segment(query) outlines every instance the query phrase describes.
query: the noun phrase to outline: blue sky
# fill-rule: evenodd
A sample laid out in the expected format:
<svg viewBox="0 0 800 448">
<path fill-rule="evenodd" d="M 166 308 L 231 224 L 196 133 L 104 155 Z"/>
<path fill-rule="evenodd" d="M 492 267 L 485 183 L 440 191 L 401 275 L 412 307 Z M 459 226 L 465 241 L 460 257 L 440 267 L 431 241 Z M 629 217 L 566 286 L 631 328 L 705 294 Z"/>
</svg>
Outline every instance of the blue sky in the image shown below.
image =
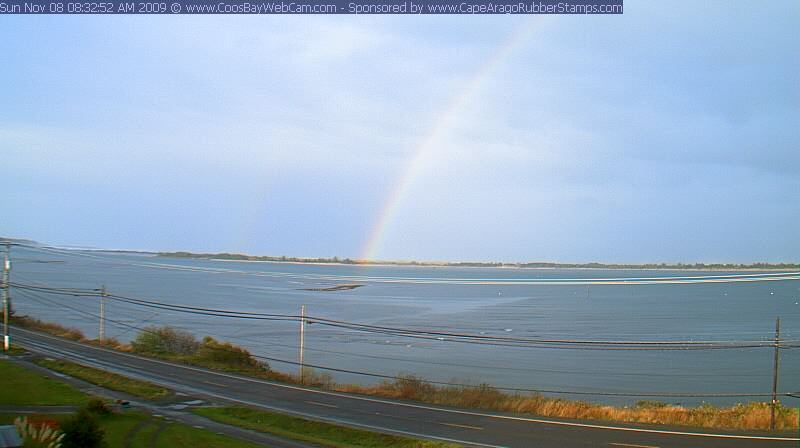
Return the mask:
<svg viewBox="0 0 800 448">
<path fill-rule="evenodd" d="M 800 4 L 796 2 L 628 2 L 623 16 L 469 17 L 353 16 L 0 16 L 0 195 L 3 205 L 0 235 L 29 238 L 53 244 L 156 250 L 234 251 L 278 255 L 359 257 L 387 202 L 427 134 L 438 128 L 437 140 L 426 149 L 373 254 L 377 258 L 436 260 L 660 262 L 705 262 L 798 261 L 800 205 Z M 525 38 L 485 70 L 506 44 L 519 34 Z"/>
</svg>

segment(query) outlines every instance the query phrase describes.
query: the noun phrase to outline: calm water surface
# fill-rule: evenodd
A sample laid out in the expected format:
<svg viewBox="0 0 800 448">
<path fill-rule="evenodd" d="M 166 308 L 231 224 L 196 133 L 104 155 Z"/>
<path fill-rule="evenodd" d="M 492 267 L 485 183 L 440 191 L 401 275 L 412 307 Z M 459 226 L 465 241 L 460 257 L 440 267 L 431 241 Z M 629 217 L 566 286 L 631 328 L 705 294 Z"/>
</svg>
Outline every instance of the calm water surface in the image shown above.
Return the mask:
<svg viewBox="0 0 800 448">
<path fill-rule="evenodd" d="M 449 268 L 378 266 L 354 266 L 234 262 L 169 258 L 138 254 L 82 252 L 51 253 L 14 247 L 12 281 L 93 289 L 105 284 L 112 293 L 185 305 L 274 313 L 297 314 L 304 303 L 309 315 L 368 324 L 522 337 L 610 340 L 771 340 L 777 315 L 781 318 L 783 338 L 800 340 L 800 281 L 640 285 L 573 285 L 451 284 L 452 279 L 520 280 L 622 277 L 626 278 L 732 274 L 723 272 L 553 269 Z M 307 328 L 306 363 L 387 375 L 412 374 L 437 381 L 482 382 L 509 387 L 600 392 L 766 393 L 771 390 L 773 352 L 771 348 L 689 351 L 597 351 L 467 345 L 449 341 L 423 340 L 356 332 L 310 324 Z M 294 361 L 298 360 L 298 322 L 254 321 L 197 316 L 108 301 L 107 318 L 135 326 L 167 324 L 244 345 L 256 354 Z M 97 335 L 97 319 L 84 313 L 97 313 L 98 300 L 13 291 L 17 311 L 82 329 L 88 335 Z M 781 350 L 780 391 L 800 391 L 800 348 Z M 360 277 L 361 288 L 330 293 L 302 290 L 352 282 L 352 276 Z M 135 330 L 108 322 L 106 334 L 127 342 L 135 336 Z M 377 379 L 358 375 L 333 373 L 334 380 L 370 384 Z M 608 403 L 631 403 L 643 398 L 581 397 Z M 664 398 L 667 402 L 696 404 L 700 399 Z M 747 399 L 708 398 L 704 401 L 726 404 Z M 272 361 L 272 368 L 289 371 L 297 367 Z M 786 398 L 785 403 L 800 406 L 800 400 Z M 417 280 L 385 282 L 394 278 Z"/>
</svg>

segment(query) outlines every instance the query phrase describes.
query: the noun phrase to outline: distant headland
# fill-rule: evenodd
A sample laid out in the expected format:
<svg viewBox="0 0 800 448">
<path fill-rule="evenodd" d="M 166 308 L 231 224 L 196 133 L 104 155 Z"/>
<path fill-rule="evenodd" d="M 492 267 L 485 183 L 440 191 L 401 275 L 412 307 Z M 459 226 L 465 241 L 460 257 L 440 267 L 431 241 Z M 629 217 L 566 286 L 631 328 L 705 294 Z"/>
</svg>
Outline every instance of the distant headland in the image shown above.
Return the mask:
<svg viewBox="0 0 800 448">
<path fill-rule="evenodd" d="M 14 245 L 65 250 L 76 250 L 115 253 L 126 253 L 145 254 L 166 257 L 233 261 L 268 262 L 355 265 L 377 266 L 382 265 L 396 266 L 502 268 L 555 269 L 621 269 L 660 270 L 712 270 L 729 271 L 733 270 L 772 271 L 800 270 L 800 263 L 771 263 L 765 262 L 743 263 L 602 263 L 598 262 L 576 263 L 534 262 L 451 261 L 379 260 L 370 260 L 333 257 L 307 257 L 252 255 L 237 253 L 198 253 L 186 251 L 160 252 L 141 250 L 107 249 L 85 247 L 81 248 L 48 245 L 26 239 L 0 237 L 0 245 L 7 243 Z"/>
<path fill-rule="evenodd" d="M 157 252 L 157 256 L 170 257 L 221 260 L 302 263 L 329 264 L 362 265 L 426 266 L 431 267 L 481 267 L 504 268 L 535 268 L 546 269 L 550 268 L 573 269 L 614 269 L 673 270 L 785 270 L 800 269 L 800 263 L 771 263 L 759 262 L 747 264 L 733 263 L 656 263 L 634 264 L 601 263 L 597 262 L 581 263 L 529 262 L 483 262 L 471 261 L 447 262 L 372 260 L 359 260 L 348 258 L 333 257 L 329 258 L 317 258 L 278 256 L 261 256 L 233 253 L 197 253 L 182 251 L 176 252 Z"/>
</svg>

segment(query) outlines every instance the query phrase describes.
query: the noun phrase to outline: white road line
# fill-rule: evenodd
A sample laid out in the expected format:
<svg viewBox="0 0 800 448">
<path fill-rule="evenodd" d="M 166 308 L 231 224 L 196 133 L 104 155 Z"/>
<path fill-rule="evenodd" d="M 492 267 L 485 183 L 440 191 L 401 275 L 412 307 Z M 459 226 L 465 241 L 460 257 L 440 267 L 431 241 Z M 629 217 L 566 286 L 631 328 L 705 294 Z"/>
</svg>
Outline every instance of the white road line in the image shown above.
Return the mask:
<svg viewBox="0 0 800 448">
<path fill-rule="evenodd" d="M 616 446 L 626 447 L 639 448 L 658 448 L 660 447 L 649 445 L 630 444 L 624 443 L 609 443 L 609 445 Z"/>
<path fill-rule="evenodd" d="M 474 426 L 461 424 L 442 422 L 438 422 L 442 425 L 444 425 L 454 427 L 470 429 L 477 430 L 482 430 L 485 428 Z"/>
<path fill-rule="evenodd" d="M 251 406 L 324 422 L 385 433 L 405 436 L 422 439 L 435 440 L 473 447 L 490 448 L 509 448 L 504 446 L 444 437 L 389 428 L 345 420 L 327 416 L 321 416 L 263 403 L 236 398 L 191 386 L 173 383 L 151 376 L 139 376 L 139 378 L 158 384 L 162 384 L 177 389 L 189 390 L 193 393 L 217 398 L 225 401 L 239 403 Z M 107 369 L 102 362 L 97 363 L 82 355 L 60 349 L 43 346 L 37 343 L 28 341 L 23 343 L 37 347 L 42 351 L 54 353 L 58 356 L 73 359 L 78 358 L 83 359 L 85 363 Z M 245 379 L 233 375 L 221 374 L 235 379 Z M 187 369 L 208 373 L 206 370 L 191 368 Z M 153 360 L 158 363 L 175 366 L 169 363 Z M 75 345 L 84 346 L 70 341 L 65 341 Z M 45 336 L 60 341 L 61 339 Z M 143 359 L 135 356 L 130 356 L 137 359 Z M 113 351 L 109 352 L 118 353 Z"/>
<path fill-rule="evenodd" d="M 223 384 L 213 382 L 209 381 L 202 381 L 203 383 L 219 387 L 227 388 L 229 386 L 227 386 Z"/>
<path fill-rule="evenodd" d="M 338 406 L 332 404 L 324 403 L 313 401 L 303 401 L 306 403 L 315 405 L 320 406 L 328 407 L 333 408 L 338 408 Z"/>
<path fill-rule="evenodd" d="M 162 364 L 174 368 L 181 368 L 234 379 L 289 389 L 349 399 L 442 412 L 483 417 L 571 427 L 657 434 L 730 439 L 784 441 L 800 441 L 800 438 L 704 433 L 636 428 L 569 422 L 494 414 L 472 411 L 441 408 L 432 406 L 390 401 L 381 399 L 349 395 L 341 393 L 310 389 L 302 387 L 245 377 L 188 366 L 180 365 L 154 359 L 145 358 L 96 346 L 89 346 L 72 341 L 59 338 L 20 328 L 14 327 L 18 331 L 28 332 L 40 337 L 78 346 L 87 349 L 103 351 L 113 354 L 153 363 Z"/>
</svg>

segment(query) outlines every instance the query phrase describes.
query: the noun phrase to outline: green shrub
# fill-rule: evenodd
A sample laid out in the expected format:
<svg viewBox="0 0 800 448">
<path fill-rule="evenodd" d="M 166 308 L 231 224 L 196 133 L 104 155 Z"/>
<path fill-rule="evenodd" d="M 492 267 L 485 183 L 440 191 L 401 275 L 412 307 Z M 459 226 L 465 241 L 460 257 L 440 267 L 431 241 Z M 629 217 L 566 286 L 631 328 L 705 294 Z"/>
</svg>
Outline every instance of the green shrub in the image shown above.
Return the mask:
<svg viewBox="0 0 800 448">
<path fill-rule="evenodd" d="M 96 398 L 90 399 L 85 408 L 89 412 L 96 415 L 102 416 L 111 414 L 111 410 L 102 399 Z"/>
<path fill-rule="evenodd" d="M 220 342 L 207 335 L 198 349 L 192 357 L 192 361 L 205 365 L 217 366 L 232 370 L 269 371 L 269 366 L 265 363 L 261 362 L 254 358 L 249 351 L 243 348 L 227 342 Z"/>
<path fill-rule="evenodd" d="M 134 351 L 139 353 L 146 354 L 163 356 L 190 355 L 196 351 L 200 345 L 193 334 L 187 331 L 174 328 L 167 326 L 160 327 L 156 326 L 150 326 L 141 331 L 131 345 Z"/>
<path fill-rule="evenodd" d="M 670 405 L 666 403 L 661 401 L 653 400 L 640 400 L 634 405 L 638 408 L 649 409 L 655 409 L 664 408 Z"/>
<path fill-rule="evenodd" d="M 100 427 L 95 416 L 85 408 L 77 412 L 74 416 L 68 419 L 61 424 L 61 430 L 64 436 L 61 441 L 61 448 L 99 448 L 107 446 L 104 440 L 104 432 Z"/>
</svg>

